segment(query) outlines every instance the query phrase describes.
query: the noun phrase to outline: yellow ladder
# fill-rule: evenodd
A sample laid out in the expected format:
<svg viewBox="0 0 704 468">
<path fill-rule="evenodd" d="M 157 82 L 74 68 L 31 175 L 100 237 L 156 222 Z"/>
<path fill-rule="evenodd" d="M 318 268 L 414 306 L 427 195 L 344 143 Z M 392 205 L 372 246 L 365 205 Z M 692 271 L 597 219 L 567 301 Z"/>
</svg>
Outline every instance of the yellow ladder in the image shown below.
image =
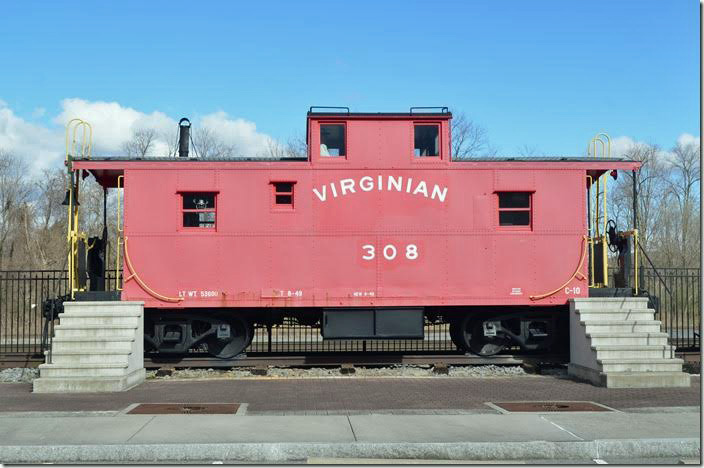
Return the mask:
<svg viewBox="0 0 704 468">
<path fill-rule="evenodd" d="M 590 287 L 608 287 L 607 227 L 607 192 L 608 172 L 592 180 L 589 191 L 590 203 L 590 216 L 589 235 L 591 275 L 590 280 Z M 587 154 L 593 158 L 602 157 L 611 158 L 611 140 L 608 134 L 602 132 L 594 136 L 589 142 Z M 602 282 L 594 282 L 594 263 L 595 253 L 602 258 Z M 600 245 L 599 252 L 595 252 L 595 243 Z"/>
<path fill-rule="evenodd" d="M 83 242 L 85 247 L 84 254 L 89 248 L 86 233 L 79 231 L 79 206 L 77 198 L 80 180 L 72 169 L 72 160 L 77 157 L 90 160 L 92 148 L 92 128 L 90 124 L 81 119 L 76 118 L 69 121 L 66 126 L 65 137 L 66 148 L 65 163 L 68 171 L 67 184 L 68 182 L 66 201 L 68 205 L 67 230 L 67 259 L 69 286 L 71 299 L 75 299 L 75 292 L 85 290 L 85 285 L 81 286 L 78 271 L 79 242 Z"/>
</svg>

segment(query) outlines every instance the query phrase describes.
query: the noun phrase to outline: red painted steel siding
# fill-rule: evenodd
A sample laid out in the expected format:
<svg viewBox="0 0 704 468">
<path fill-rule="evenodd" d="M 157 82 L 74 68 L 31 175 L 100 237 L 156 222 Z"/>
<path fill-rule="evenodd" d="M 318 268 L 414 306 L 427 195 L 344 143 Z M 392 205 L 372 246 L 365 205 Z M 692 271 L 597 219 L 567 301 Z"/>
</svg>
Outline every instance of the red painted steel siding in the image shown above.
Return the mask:
<svg viewBox="0 0 704 468">
<path fill-rule="evenodd" d="M 578 264 L 586 228 L 585 169 L 494 169 L 489 162 L 482 168 L 455 163 L 416 167 L 408 158 L 403 169 L 378 162 L 365 169 L 356 163 L 339 165 L 276 163 L 257 164 L 221 163 L 216 168 L 194 170 L 190 167 L 167 166 L 163 169 L 131 167 L 125 169 L 125 232 L 133 265 L 148 287 L 166 296 L 186 295 L 185 301 L 175 304 L 160 301 L 147 294 L 134 280 L 125 283 L 123 295 L 124 300 L 144 300 L 149 307 L 208 307 L 450 305 L 552 304 L 565 303 L 568 297 L 587 295 L 587 280 L 573 280 L 569 287 L 580 286 L 580 294 L 562 292 L 537 302 L 527 296 L 548 292 L 569 279 Z M 180 194 L 183 190 L 217 192 L 217 230 L 184 231 L 181 227 Z M 532 230 L 498 227 L 498 191 L 532 191 Z M 295 209 L 273 210 L 271 181 L 295 181 Z M 342 194 L 341 179 L 353 179 L 355 192 Z M 388 188 L 388 177 L 402 177 L 402 191 Z M 384 259 L 383 248 L 393 244 L 397 253 L 393 260 Z M 364 260 L 365 245 L 375 246 L 375 259 Z M 417 245 L 418 258 L 406 258 L 406 247 Z M 416 190 L 420 180 L 428 186 L 428 197 Z M 439 193 L 432 199 L 434 186 L 447 190 L 443 202 Z M 369 191 L 368 178 L 360 188 L 361 178 L 370 177 L 374 186 Z M 325 202 L 312 189 L 320 192 L 326 185 Z M 336 185 L 337 196 L 332 196 L 330 182 Z M 378 176 L 382 176 L 383 188 L 378 188 Z M 586 260 L 581 272 L 586 276 Z M 408 193 L 407 180 L 413 179 Z"/>
</svg>

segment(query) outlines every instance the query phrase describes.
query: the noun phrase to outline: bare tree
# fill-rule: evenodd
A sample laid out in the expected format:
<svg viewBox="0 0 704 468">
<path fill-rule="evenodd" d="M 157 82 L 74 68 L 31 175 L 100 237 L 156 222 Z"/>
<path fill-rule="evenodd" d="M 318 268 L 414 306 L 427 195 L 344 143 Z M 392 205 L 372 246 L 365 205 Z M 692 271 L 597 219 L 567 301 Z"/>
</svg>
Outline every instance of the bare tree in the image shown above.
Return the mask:
<svg viewBox="0 0 704 468">
<path fill-rule="evenodd" d="M 462 112 L 458 112 L 453 115 L 451 127 L 452 148 L 451 149 L 453 159 L 464 159 L 482 156 L 492 156 L 496 154 L 496 150 L 489 142 L 487 132 L 485 128 L 471 120 Z"/>
<path fill-rule="evenodd" d="M 287 156 L 293 158 L 306 158 L 308 155 L 308 147 L 307 142 L 305 136 L 290 137 L 287 143 Z"/>
<path fill-rule="evenodd" d="M 686 267 L 698 264 L 698 256 L 692 259 L 692 254 L 699 251 L 699 245 L 698 226 L 693 223 L 699 210 L 700 197 L 697 188 L 701 179 L 700 158 L 700 146 L 694 143 L 686 144 L 677 143 L 672 152 L 670 177 L 667 178 L 666 183 L 676 209 L 677 224 L 679 228 L 674 238 L 670 240 L 672 245 L 679 246 L 679 267 Z M 696 245 L 692 245 L 692 239 L 696 240 Z"/>
<path fill-rule="evenodd" d="M 156 138 L 156 131 L 153 129 L 147 129 L 145 128 L 134 131 L 131 139 L 123 145 L 123 150 L 128 157 L 146 157 Z"/>
<path fill-rule="evenodd" d="M 178 130 L 175 134 L 170 132 L 162 132 L 159 139 L 166 144 L 166 157 L 177 157 L 179 154 L 179 135 Z"/>
<path fill-rule="evenodd" d="M 213 133 L 213 131 L 206 127 L 199 127 L 191 131 L 194 149 L 198 157 L 215 159 L 220 158 L 228 158 L 234 156 L 234 148 L 226 144 Z"/>
<path fill-rule="evenodd" d="M 267 148 L 264 153 L 263 157 L 275 159 L 298 158 L 306 158 L 308 154 L 308 148 L 305 138 L 301 137 L 291 137 L 286 144 L 282 144 L 272 139 L 267 142 Z"/>
<path fill-rule="evenodd" d="M 19 230 L 22 225 L 23 211 L 30 197 L 31 187 L 27 180 L 27 166 L 24 161 L 8 152 L 0 150 L 0 269 L 6 268 L 14 255 L 19 237 Z"/>
<path fill-rule="evenodd" d="M 633 145 L 624 153 L 624 157 L 641 162 L 642 166 L 635 174 L 631 172 L 622 172 L 616 183 L 606 182 L 614 188 L 610 189 L 609 217 L 615 219 L 621 230 L 632 224 L 633 212 L 633 181 L 634 175 L 636 180 L 638 220 L 638 226 L 640 234 L 640 240 L 646 249 L 658 243 L 656 225 L 663 213 L 662 209 L 667 200 L 664 182 L 668 175 L 667 167 L 664 163 L 660 149 L 657 145 L 637 143 Z"/>
<path fill-rule="evenodd" d="M 65 240 L 67 213 L 66 207 L 61 205 L 64 199 L 67 175 L 65 171 L 57 168 L 53 170 L 45 170 L 33 181 L 35 197 L 31 220 L 25 216 L 25 244 L 29 254 L 33 258 L 37 268 L 60 268 L 65 264 L 66 244 Z M 29 215 L 29 209 L 24 214 Z"/>
</svg>

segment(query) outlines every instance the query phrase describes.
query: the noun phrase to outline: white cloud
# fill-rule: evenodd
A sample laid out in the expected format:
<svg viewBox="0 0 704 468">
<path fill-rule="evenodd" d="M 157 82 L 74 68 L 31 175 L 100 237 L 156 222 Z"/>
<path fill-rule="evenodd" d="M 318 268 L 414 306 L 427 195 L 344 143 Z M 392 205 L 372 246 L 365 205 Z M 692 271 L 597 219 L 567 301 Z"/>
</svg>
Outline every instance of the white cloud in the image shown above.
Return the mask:
<svg viewBox="0 0 704 468">
<path fill-rule="evenodd" d="M 122 147 L 131 137 L 134 131 L 141 129 L 156 129 L 157 137 L 149 156 L 165 156 L 168 152 L 168 144 L 166 139 L 176 138 L 178 124 L 176 120 L 159 111 L 147 114 L 129 107 L 125 107 L 116 102 L 92 101 L 75 98 L 62 100 L 63 111 L 53 121 L 58 124 L 64 125 L 73 118 L 80 118 L 90 123 L 93 129 L 95 154 L 116 155 L 122 153 Z M 193 128 L 206 127 L 221 141 L 234 148 L 236 156 L 255 156 L 264 152 L 273 139 L 267 135 L 257 131 L 255 123 L 239 118 L 232 118 L 222 110 L 202 117 L 193 121 Z"/>
<path fill-rule="evenodd" d="M 637 142 L 633 139 L 627 136 L 620 136 L 612 139 L 611 144 L 611 157 L 624 157 L 625 153 L 635 145 L 643 143 L 644 142 Z M 599 146 L 599 151 L 601 151 L 600 148 Z"/>
<path fill-rule="evenodd" d="M 61 167 L 64 154 L 64 125 L 70 120 L 77 117 L 89 122 L 93 129 L 93 155 L 121 155 L 123 146 L 131 137 L 134 131 L 145 128 L 156 129 L 157 138 L 150 152 L 152 156 L 168 155 L 168 145 L 166 139 L 175 139 L 177 131 L 177 120 L 159 111 L 147 113 L 114 102 L 90 101 L 78 98 L 71 98 L 61 101 L 62 111 L 52 119 L 53 127 L 30 122 L 16 115 L 6 102 L 0 99 L 0 150 L 7 150 L 25 159 L 33 172 L 44 168 Z M 258 131 L 255 123 L 241 118 L 232 117 L 222 110 L 193 119 L 193 128 L 206 127 L 218 138 L 233 148 L 236 156 L 262 156 L 275 141 L 269 136 Z M 622 157 L 633 145 L 644 143 L 628 136 L 619 136 L 612 139 L 612 157 Z M 676 141 L 683 144 L 700 143 L 700 137 L 683 132 Z M 39 107 L 32 113 L 35 117 L 44 115 L 46 109 Z M 661 153 L 666 160 L 671 155 L 667 150 Z"/>
<path fill-rule="evenodd" d="M 612 151 L 611 155 L 614 157 L 625 157 L 628 150 L 637 145 L 645 145 L 650 143 L 639 141 L 627 136 L 621 136 L 612 139 Z M 692 135 L 688 133 L 682 133 L 677 139 L 677 143 L 684 145 L 691 144 L 700 145 L 700 137 Z M 658 155 L 661 160 L 667 164 L 673 163 L 674 158 L 674 154 L 669 147 L 661 147 Z"/>
<path fill-rule="evenodd" d="M 202 117 L 199 123 L 212 131 L 214 135 L 224 142 L 224 143 L 233 147 L 235 155 L 240 156 L 257 156 L 265 153 L 270 144 L 274 143 L 273 139 L 265 134 L 257 132 L 255 123 L 239 118 L 232 119 L 224 111 L 219 111 Z"/>
<path fill-rule="evenodd" d="M 690 144 L 700 145 L 700 138 L 699 136 L 695 136 L 688 133 L 683 133 L 678 137 L 677 142 L 682 145 L 684 146 Z"/>
<path fill-rule="evenodd" d="M 149 114 L 141 112 L 129 107 L 125 107 L 116 102 L 92 101 L 75 98 L 62 100 L 63 111 L 54 118 L 54 122 L 63 126 L 73 118 L 79 118 L 89 123 L 93 131 L 93 146 L 95 154 L 116 155 L 122 153 L 122 146 L 131 138 L 134 131 L 141 129 L 155 129 L 158 135 L 175 132 L 177 122 L 161 112 L 156 111 Z"/>
<path fill-rule="evenodd" d="M 168 140 L 176 138 L 178 121 L 159 111 L 147 113 L 114 102 L 90 101 L 78 98 L 71 98 L 61 101 L 61 112 L 50 121 L 55 125 L 46 126 L 30 122 L 16 115 L 4 101 L 0 100 L 0 149 L 9 151 L 27 160 L 30 171 L 36 172 L 44 168 L 61 167 L 65 152 L 65 136 L 64 129 L 67 122 L 74 118 L 80 118 L 90 123 L 93 130 L 93 155 L 123 155 L 123 145 L 131 138 L 134 131 L 145 128 L 156 130 L 157 137 L 150 151 L 150 156 L 164 156 L 168 154 Z M 263 154 L 274 140 L 268 135 L 257 131 L 256 124 L 241 118 L 233 118 L 221 110 L 193 121 L 193 128 L 208 127 L 214 135 L 233 148 L 238 156 L 255 156 Z M 40 107 L 33 112 L 33 117 L 44 115 L 45 109 Z"/>
<path fill-rule="evenodd" d="M 37 172 L 45 168 L 60 167 L 63 156 L 63 133 L 56 129 L 50 129 L 43 126 L 30 123 L 19 117 L 2 101 L 0 101 L 0 150 L 4 150 L 24 159 L 30 171 Z"/>
</svg>

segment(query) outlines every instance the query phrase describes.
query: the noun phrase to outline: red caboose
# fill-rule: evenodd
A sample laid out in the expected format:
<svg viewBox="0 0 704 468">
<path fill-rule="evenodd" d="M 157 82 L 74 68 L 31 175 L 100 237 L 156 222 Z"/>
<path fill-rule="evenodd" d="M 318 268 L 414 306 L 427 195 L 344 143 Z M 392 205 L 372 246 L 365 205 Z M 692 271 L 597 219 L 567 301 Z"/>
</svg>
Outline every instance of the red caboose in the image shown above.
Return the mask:
<svg viewBox="0 0 704 468">
<path fill-rule="evenodd" d="M 491 355 L 512 341 L 532 350 L 553 344 L 559 319 L 569 298 L 589 296 L 590 269 L 596 257 L 598 270 L 605 265 L 605 243 L 588 231 L 588 189 L 609 170 L 636 170 L 637 162 L 608 158 L 524 158 L 452 160 L 450 112 L 414 112 L 406 113 L 309 112 L 307 126 L 308 155 L 304 158 L 215 160 L 190 157 L 184 143 L 180 158 L 68 158 L 72 172 L 89 171 L 103 187 L 124 187 L 124 221 L 117 236 L 124 247 L 124 278 L 120 298 L 145 301 L 147 343 L 160 352 L 182 352 L 205 342 L 210 353 L 224 358 L 239 353 L 251 342 L 253 325 L 266 317 L 294 317 L 301 323 L 320 327 L 324 339 L 422 338 L 424 319 L 450 322 L 452 339 L 459 347 Z M 71 282 L 76 292 L 86 288 L 84 278 Z M 181 134 L 187 135 L 189 125 L 182 121 Z"/>
</svg>

